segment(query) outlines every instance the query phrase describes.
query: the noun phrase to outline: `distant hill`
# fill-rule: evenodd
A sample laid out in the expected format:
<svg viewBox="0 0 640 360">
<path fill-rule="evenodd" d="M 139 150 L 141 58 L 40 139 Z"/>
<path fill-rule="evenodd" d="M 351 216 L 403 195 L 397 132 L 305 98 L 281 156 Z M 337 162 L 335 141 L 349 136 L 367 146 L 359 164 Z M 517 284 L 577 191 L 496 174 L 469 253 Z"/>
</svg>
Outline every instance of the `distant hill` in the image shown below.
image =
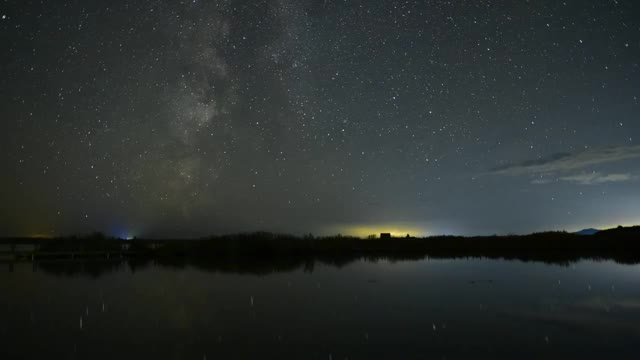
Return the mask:
<svg viewBox="0 0 640 360">
<path fill-rule="evenodd" d="M 586 229 L 573 233 L 574 235 L 585 236 L 596 236 L 603 239 L 619 239 L 623 238 L 630 239 L 640 238 L 640 226 L 633 226 L 627 227 L 619 226 L 615 228 L 606 229 L 602 230 L 591 228 Z"/>
<path fill-rule="evenodd" d="M 584 229 L 576 232 L 573 234 L 577 235 L 584 236 L 589 236 L 594 235 L 599 232 L 600 232 L 600 230 L 592 228 L 587 228 L 589 229 Z"/>
</svg>

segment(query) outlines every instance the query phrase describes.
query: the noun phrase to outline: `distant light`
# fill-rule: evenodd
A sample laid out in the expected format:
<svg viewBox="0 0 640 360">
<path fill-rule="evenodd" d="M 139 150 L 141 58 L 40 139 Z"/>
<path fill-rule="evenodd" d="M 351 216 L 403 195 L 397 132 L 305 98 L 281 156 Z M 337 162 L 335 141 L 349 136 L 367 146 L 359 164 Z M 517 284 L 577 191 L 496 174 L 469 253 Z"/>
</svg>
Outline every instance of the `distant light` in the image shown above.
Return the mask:
<svg viewBox="0 0 640 360">
<path fill-rule="evenodd" d="M 428 232 L 424 227 L 419 224 L 388 223 L 390 224 L 376 224 L 372 225 L 366 224 L 360 224 L 336 226 L 329 229 L 327 232 L 335 234 L 338 233 L 365 238 L 371 235 L 380 236 L 381 233 L 390 233 L 392 237 L 406 237 L 406 235 L 415 236 L 425 236 Z"/>
<path fill-rule="evenodd" d="M 132 235 L 127 233 L 121 233 L 118 237 L 119 239 L 124 240 L 130 240 L 134 239 L 135 236 Z"/>
</svg>

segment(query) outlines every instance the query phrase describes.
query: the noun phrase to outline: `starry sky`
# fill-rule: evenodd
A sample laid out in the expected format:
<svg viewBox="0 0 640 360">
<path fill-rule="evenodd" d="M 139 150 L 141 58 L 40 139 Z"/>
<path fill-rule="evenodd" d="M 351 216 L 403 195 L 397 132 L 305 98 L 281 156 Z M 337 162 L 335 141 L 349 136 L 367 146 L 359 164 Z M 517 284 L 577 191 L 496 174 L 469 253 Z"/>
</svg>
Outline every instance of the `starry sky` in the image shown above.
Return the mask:
<svg viewBox="0 0 640 360">
<path fill-rule="evenodd" d="M 40 1 L 4 0 L 0 5 L 0 235 L 58 235 L 99 231 L 115 236 L 183 237 L 260 230 L 295 233 L 364 235 L 384 231 L 418 235 L 520 233 L 640 223 L 640 4 L 637 0 L 402 1 L 370 0 L 144 1 Z"/>
</svg>

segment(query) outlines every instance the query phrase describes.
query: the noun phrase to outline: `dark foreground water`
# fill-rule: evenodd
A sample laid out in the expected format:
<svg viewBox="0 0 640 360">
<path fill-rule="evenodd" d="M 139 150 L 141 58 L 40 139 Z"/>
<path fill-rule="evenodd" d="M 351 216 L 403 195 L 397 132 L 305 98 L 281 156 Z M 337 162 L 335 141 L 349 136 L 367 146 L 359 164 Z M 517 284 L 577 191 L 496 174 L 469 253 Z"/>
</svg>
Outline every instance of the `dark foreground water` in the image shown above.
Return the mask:
<svg viewBox="0 0 640 360">
<path fill-rule="evenodd" d="M 4 266 L 0 272 L 0 355 L 1 359 L 231 359 L 239 358 L 300 359 L 581 358 L 640 358 L 640 266 L 588 261 L 566 266 L 477 259 L 473 260 L 426 260 L 391 263 L 386 261 L 357 261 L 340 268 L 323 264 L 264 275 L 256 275 L 173 267 L 149 266 L 132 270 L 128 264 L 111 264 L 111 270 L 98 276 L 96 272 L 55 271 L 57 265 L 36 267 L 27 263 Z"/>
</svg>

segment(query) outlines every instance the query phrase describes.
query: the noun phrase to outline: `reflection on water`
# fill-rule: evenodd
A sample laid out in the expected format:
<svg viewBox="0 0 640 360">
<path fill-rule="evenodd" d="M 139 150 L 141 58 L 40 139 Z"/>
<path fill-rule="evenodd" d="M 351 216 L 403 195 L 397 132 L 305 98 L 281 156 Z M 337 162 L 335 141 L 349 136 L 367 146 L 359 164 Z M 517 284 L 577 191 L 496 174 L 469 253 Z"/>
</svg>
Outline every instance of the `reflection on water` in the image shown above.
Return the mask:
<svg viewBox="0 0 640 360">
<path fill-rule="evenodd" d="M 7 359 L 65 358 L 74 359 L 152 358 L 163 359 L 269 358 L 353 359 L 438 358 L 634 358 L 640 333 L 640 266 L 607 262 L 583 261 L 562 266 L 530 262 L 478 259 L 395 261 L 383 260 L 298 259 L 264 260 L 246 258 L 198 263 L 163 260 L 146 260 L 70 262 L 16 263 L 0 272 L 0 344 Z"/>
</svg>

